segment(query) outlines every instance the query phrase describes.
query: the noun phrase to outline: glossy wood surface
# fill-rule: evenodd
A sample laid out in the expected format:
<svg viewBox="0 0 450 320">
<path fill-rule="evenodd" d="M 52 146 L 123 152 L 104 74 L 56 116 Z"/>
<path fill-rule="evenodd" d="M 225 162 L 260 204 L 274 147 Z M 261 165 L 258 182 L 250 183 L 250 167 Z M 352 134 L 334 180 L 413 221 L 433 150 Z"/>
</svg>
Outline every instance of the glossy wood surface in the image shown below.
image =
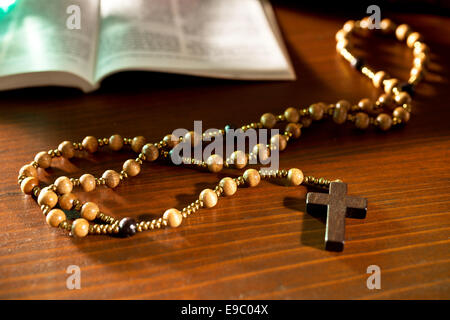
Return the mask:
<svg viewBox="0 0 450 320">
<path fill-rule="evenodd" d="M 258 120 L 263 112 L 281 113 L 288 106 L 306 106 L 316 101 L 334 102 L 343 98 L 355 102 L 364 97 L 376 98 L 377 93 L 368 80 L 356 72 L 336 54 L 334 34 L 349 17 L 316 13 L 279 4 L 276 14 L 298 77 L 294 82 L 251 82 L 227 81 L 148 73 L 132 73 L 113 76 L 105 81 L 100 91 L 86 95 L 75 90 L 54 88 L 21 90 L 0 93 L 0 298 L 28 299 L 333 299 L 450 298 L 450 96 L 449 85 L 450 23 L 448 18 L 415 14 L 392 15 L 396 21 L 406 22 L 423 34 L 432 51 L 430 71 L 418 88 L 410 123 L 406 127 L 382 133 L 371 130 L 361 133 L 348 126 L 339 126 L 327 121 L 315 123 L 281 154 L 281 168 L 299 167 L 306 174 L 347 181 L 349 195 L 366 197 L 369 205 L 366 219 L 346 219 L 346 241 L 344 253 L 323 251 L 325 227 L 324 222 L 305 213 L 306 187 L 285 187 L 263 181 L 257 188 L 239 190 L 236 196 L 221 199 L 215 209 L 205 209 L 192 216 L 179 228 L 143 233 L 123 240 L 99 235 L 76 240 L 61 230 L 49 227 L 35 201 L 21 193 L 16 181 L 19 168 L 32 160 L 37 152 L 54 148 L 63 140 L 81 141 L 86 134 L 105 138 L 116 132 L 128 137 L 142 135 L 155 142 L 175 128 L 192 128 L 194 120 L 203 120 L 203 128 L 220 127 L 231 122 L 238 125 Z M 88 194 L 78 193 L 81 199 L 96 201 L 102 210 L 116 217 L 146 218 L 160 215 L 166 208 L 181 208 L 195 200 L 202 189 L 214 186 L 220 178 L 237 172 L 210 173 L 158 163 L 145 164 L 141 173 L 114 190 L 100 188 Z M 406 80 L 412 60 L 410 49 L 394 41 L 370 37 L 358 42 L 369 64 Z M 60 168 L 49 170 L 48 181 L 63 173 L 76 178 L 86 171 L 98 175 L 108 168 L 118 168 L 133 153 L 123 150 L 118 153 L 104 152 L 95 157 L 58 164 Z M 81 268 L 81 290 L 66 289 L 67 267 L 74 264 Z M 366 285 L 370 264 L 381 267 L 381 290 L 369 290 Z"/>
</svg>

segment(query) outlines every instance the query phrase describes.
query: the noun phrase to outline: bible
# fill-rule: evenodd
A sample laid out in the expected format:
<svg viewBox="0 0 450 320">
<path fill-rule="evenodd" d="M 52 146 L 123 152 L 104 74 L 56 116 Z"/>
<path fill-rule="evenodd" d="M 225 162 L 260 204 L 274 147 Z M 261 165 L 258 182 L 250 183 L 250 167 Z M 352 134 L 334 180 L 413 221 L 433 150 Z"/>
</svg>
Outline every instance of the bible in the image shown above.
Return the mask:
<svg viewBox="0 0 450 320">
<path fill-rule="evenodd" d="M 62 86 L 78 88 L 88 93 L 99 88 L 103 79 L 114 73 L 126 71 L 150 71 L 229 79 L 252 80 L 294 80 L 295 75 L 285 47 L 270 3 L 265 0 L 56 0 L 20 0 L 9 11 L 0 15 L 0 90 L 40 86 Z"/>
</svg>

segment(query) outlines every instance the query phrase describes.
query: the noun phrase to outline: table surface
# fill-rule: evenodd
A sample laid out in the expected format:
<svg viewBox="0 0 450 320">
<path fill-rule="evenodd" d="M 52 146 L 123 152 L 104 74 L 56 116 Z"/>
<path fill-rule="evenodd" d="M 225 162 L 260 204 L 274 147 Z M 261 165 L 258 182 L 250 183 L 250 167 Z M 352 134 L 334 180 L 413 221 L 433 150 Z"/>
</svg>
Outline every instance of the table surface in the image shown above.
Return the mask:
<svg viewBox="0 0 450 320">
<path fill-rule="evenodd" d="M 324 251 L 324 221 L 305 213 L 305 187 L 285 187 L 264 181 L 256 189 L 242 189 L 236 196 L 222 199 L 214 209 L 205 209 L 187 219 L 180 228 L 146 232 L 124 240 L 98 235 L 76 240 L 62 230 L 48 227 L 35 201 L 21 193 L 16 182 L 19 168 L 32 160 L 37 152 L 54 148 L 63 140 L 81 141 L 86 134 L 104 138 L 116 132 L 128 137 L 143 135 L 150 141 L 157 141 L 175 128 L 192 128 L 194 120 L 203 120 L 203 127 L 223 127 L 226 123 L 243 124 L 257 120 L 263 112 L 281 113 L 287 106 L 305 106 L 318 101 L 334 102 L 344 98 L 354 102 L 364 97 L 375 98 L 378 94 L 367 79 L 356 72 L 336 54 L 334 35 L 346 20 L 343 16 L 318 13 L 277 5 L 276 14 L 298 77 L 293 82 L 252 82 L 216 80 L 151 73 L 127 73 L 108 78 L 98 92 L 86 95 L 72 89 L 54 88 L 19 90 L 1 93 L 0 138 L 0 298 L 41 299 L 304 299 L 333 299 L 450 298 L 450 153 L 450 97 L 448 86 L 450 39 L 449 18 L 414 14 L 392 15 L 398 21 L 404 21 L 423 34 L 432 50 L 430 71 L 418 88 L 410 123 L 404 127 L 384 133 L 371 130 L 363 133 L 325 121 L 304 130 L 300 139 L 290 145 L 281 155 L 281 168 L 300 167 L 306 174 L 348 181 L 349 194 L 367 197 L 369 205 L 366 220 L 346 219 L 346 243 L 344 253 Z M 166 208 L 180 208 L 195 200 L 203 188 L 214 186 L 222 176 L 239 174 L 234 171 L 215 174 L 160 163 L 146 164 L 142 173 L 113 190 L 100 188 L 90 194 L 78 193 L 80 199 L 96 201 L 103 211 L 117 217 L 129 216 L 137 218 L 159 216 Z M 403 79 L 408 76 L 412 53 L 404 46 L 391 41 L 370 38 L 361 42 L 370 65 Z M 126 150 L 114 155 L 106 151 L 94 158 L 78 159 L 42 174 L 49 179 L 64 173 L 74 178 L 88 171 L 99 176 L 106 168 L 118 168 L 132 154 Z M 67 267 L 75 264 L 81 269 L 81 290 L 66 289 Z M 366 285 L 370 264 L 381 268 L 381 289 L 369 290 Z"/>
</svg>

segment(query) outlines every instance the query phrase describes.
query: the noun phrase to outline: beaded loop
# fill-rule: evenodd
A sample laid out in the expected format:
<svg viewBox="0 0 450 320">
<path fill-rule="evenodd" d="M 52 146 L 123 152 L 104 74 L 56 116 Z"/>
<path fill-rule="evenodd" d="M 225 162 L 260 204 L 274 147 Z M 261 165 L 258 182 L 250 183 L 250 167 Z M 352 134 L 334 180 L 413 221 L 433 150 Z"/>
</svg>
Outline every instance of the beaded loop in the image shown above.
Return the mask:
<svg viewBox="0 0 450 320">
<path fill-rule="evenodd" d="M 177 137 L 171 134 L 165 136 L 158 142 L 149 144 L 143 136 L 127 138 L 117 134 L 103 138 L 88 136 L 80 142 L 63 141 L 56 149 L 38 152 L 32 162 L 23 166 L 19 171 L 18 182 L 23 193 L 33 196 L 37 201 L 48 224 L 71 232 L 72 236 L 81 237 L 104 234 L 130 236 L 138 232 L 180 226 L 184 220 L 201 209 L 215 207 L 222 196 L 232 196 L 243 186 L 254 187 L 258 185 L 261 179 L 284 179 L 288 185 L 297 186 L 302 185 L 325 189 L 329 188 L 331 180 L 304 175 L 300 169 L 294 168 L 288 170 L 248 169 L 236 178 L 224 177 L 215 187 L 204 189 L 200 194 L 198 199 L 180 210 L 174 208 L 166 210 L 160 218 L 147 221 L 136 222 L 133 218 L 116 219 L 102 212 L 94 202 L 81 203 L 72 192 L 75 188 L 80 187 L 87 193 L 101 186 L 115 188 L 124 181 L 139 174 L 145 161 L 152 162 L 161 159 L 170 159 L 171 152 L 176 145 L 185 140 L 195 146 L 202 142 L 225 134 L 236 127 L 228 125 L 223 129 L 200 134 L 193 131 L 188 132 L 184 137 Z M 212 155 L 205 161 L 183 157 L 183 162 L 216 173 L 231 167 L 243 170 L 251 160 L 265 160 L 275 150 L 283 151 L 289 142 L 300 137 L 302 129 L 310 126 L 313 121 L 319 121 L 325 118 L 332 119 L 335 124 L 350 123 L 362 131 L 372 126 L 384 131 L 409 121 L 411 109 L 411 96 L 419 81 L 423 78 L 428 60 L 429 47 L 423 43 L 422 36 L 404 24 L 397 26 L 389 19 L 382 19 L 381 24 L 381 33 L 392 34 L 400 41 L 405 41 L 408 47 L 413 50 L 414 58 L 409 80 L 401 85 L 397 78 L 392 78 L 384 71 L 374 71 L 360 58 L 352 55 L 351 35 L 370 28 L 366 18 L 360 21 L 348 21 L 336 34 L 336 51 L 356 69 L 369 78 L 375 87 L 384 91 L 376 100 L 362 99 L 355 105 L 343 99 L 333 104 L 317 102 L 308 106 L 287 108 L 282 114 L 264 113 L 258 121 L 240 127 L 244 132 L 250 129 L 273 128 L 280 122 L 286 122 L 284 132 L 271 137 L 269 145 L 257 144 L 248 154 L 236 149 L 227 159 L 217 155 Z M 53 157 L 63 157 L 69 159 L 81 152 L 93 153 L 106 146 L 117 152 L 126 146 L 139 155 L 134 159 L 128 159 L 123 165 L 120 171 L 106 170 L 100 178 L 86 173 L 78 178 L 58 177 L 53 184 L 43 188 L 39 187 L 38 168 L 45 170 L 51 166 Z M 79 213 L 79 217 L 70 222 L 63 210 L 73 210 Z"/>
</svg>

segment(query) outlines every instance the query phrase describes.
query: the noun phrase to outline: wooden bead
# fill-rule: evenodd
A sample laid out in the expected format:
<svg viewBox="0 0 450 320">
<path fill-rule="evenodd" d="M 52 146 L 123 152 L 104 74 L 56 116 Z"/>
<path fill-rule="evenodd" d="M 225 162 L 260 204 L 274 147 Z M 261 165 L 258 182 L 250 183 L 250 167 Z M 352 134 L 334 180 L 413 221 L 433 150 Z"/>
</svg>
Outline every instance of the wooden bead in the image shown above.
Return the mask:
<svg viewBox="0 0 450 320">
<path fill-rule="evenodd" d="M 163 139 L 163 140 L 167 145 L 170 148 L 174 148 L 178 143 L 179 145 L 179 138 L 178 138 L 172 134 L 167 134 Z"/>
<path fill-rule="evenodd" d="M 413 67 L 410 71 L 410 76 L 411 78 L 422 79 L 425 74 L 425 70 L 424 68 L 420 66 L 421 67 Z"/>
<path fill-rule="evenodd" d="M 153 144 L 149 143 L 143 146 L 145 147 L 142 148 L 142 152 L 145 156 L 146 157 L 146 161 L 155 161 L 159 156 L 159 151 L 157 147 Z"/>
<path fill-rule="evenodd" d="M 28 194 L 28 195 L 32 193 L 33 188 L 39 185 L 39 180 L 35 177 L 28 177 L 24 179 L 23 179 L 20 185 L 21 190 L 24 194 Z"/>
<path fill-rule="evenodd" d="M 389 93 L 388 94 L 392 92 L 394 87 L 396 87 L 400 84 L 399 83 L 398 79 L 393 78 L 383 81 L 385 93 Z"/>
<path fill-rule="evenodd" d="M 368 128 L 369 124 L 369 117 L 366 113 L 362 112 L 360 112 L 355 115 L 355 125 L 358 129 L 362 129 L 363 130 Z"/>
<path fill-rule="evenodd" d="M 216 173 L 221 171 L 223 167 L 223 159 L 220 155 L 216 154 L 214 154 L 208 157 L 206 163 L 210 172 Z"/>
<path fill-rule="evenodd" d="M 412 78 L 421 79 L 423 78 L 423 72 L 421 68 L 417 68 L 415 67 L 411 69 L 410 74 L 410 75 Z"/>
<path fill-rule="evenodd" d="M 346 40 L 348 36 L 348 32 L 343 29 L 339 29 L 335 35 L 335 40 L 338 42 L 344 40 Z"/>
<path fill-rule="evenodd" d="M 341 100 L 337 102 L 335 106 L 337 107 L 335 108 L 340 108 L 344 109 L 348 111 L 351 109 L 351 105 L 349 101 L 345 100 Z"/>
<path fill-rule="evenodd" d="M 420 60 L 422 65 L 426 65 L 429 61 L 427 54 L 423 53 L 425 52 L 421 52 L 414 56 L 415 59 L 419 59 Z"/>
<path fill-rule="evenodd" d="M 260 144 L 257 144 L 253 147 L 252 152 L 257 157 L 258 161 L 263 162 L 264 162 L 268 159 L 270 155 L 270 151 L 268 147 L 264 144 L 258 143 Z"/>
<path fill-rule="evenodd" d="M 31 164 L 27 164 L 27 165 L 22 166 L 20 170 L 19 171 L 19 176 L 24 175 L 28 177 L 37 177 L 37 169 L 33 166 Z"/>
<path fill-rule="evenodd" d="M 310 126 L 312 122 L 312 119 L 309 117 L 302 117 L 300 121 L 301 121 L 302 126 L 306 128 Z"/>
<path fill-rule="evenodd" d="M 205 206 L 205 207 L 210 208 L 214 207 L 217 204 L 218 200 L 217 194 L 211 189 L 205 189 L 200 193 L 199 200 L 202 201 Z"/>
<path fill-rule="evenodd" d="M 35 155 L 34 161 L 36 161 L 41 168 L 45 169 L 51 166 L 52 158 L 46 151 L 42 151 Z"/>
<path fill-rule="evenodd" d="M 285 129 L 286 132 L 291 133 L 293 138 L 299 138 L 301 135 L 301 130 L 302 126 L 300 124 L 296 123 L 288 123 Z"/>
<path fill-rule="evenodd" d="M 78 218 L 73 222 L 71 232 L 73 236 L 78 237 L 85 237 L 89 232 L 89 223 L 86 219 L 82 218 Z"/>
<path fill-rule="evenodd" d="M 94 176 L 90 174 L 84 174 L 79 178 L 82 189 L 86 192 L 90 192 L 94 190 L 96 187 L 96 180 Z"/>
<path fill-rule="evenodd" d="M 365 99 L 361 99 L 358 103 L 358 106 L 360 110 L 366 112 L 366 113 L 370 113 L 373 112 L 374 108 L 374 104 L 370 99 L 366 98 L 363 98 Z"/>
<path fill-rule="evenodd" d="M 358 21 L 358 20 L 354 22 L 353 33 L 360 35 L 361 35 L 365 33 L 363 28 L 361 26 L 361 21 Z"/>
<path fill-rule="evenodd" d="M 292 168 L 288 171 L 288 175 L 287 178 L 291 186 L 297 186 L 299 185 L 303 182 L 304 176 L 302 171 L 296 168 Z"/>
<path fill-rule="evenodd" d="M 393 95 L 387 94 L 386 93 L 381 95 L 380 96 L 378 99 L 378 104 L 379 102 L 381 106 L 384 107 L 391 109 L 395 106 L 395 101 L 392 96 Z"/>
<path fill-rule="evenodd" d="M 426 44 L 419 42 L 420 43 L 416 43 L 414 46 L 413 52 L 414 56 L 418 56 L 422 54 L 428 54 L 429 50 L 428 46 Z"/>
<path fill-rule="evenodd" d="M 260 121 L 264 128 L 270 129 L 274 127 L 277 121 L 275 115 L 274 115 L 271 113 L 266 113 L 261 116 Z"/>
<path fill-rule="evenodd" d="M 219 183 L 219 186 L 223 189 L 223 193 L 227 196 L 230 196 L 235 194 L 237 190 L 237 186 L 236 181 L 229 177 L 224 177 L 226 178 L 221 179 Z"/>
<path fill-rule="evenodd" d="M 409 48 L 413 48 L 416 41 L 421 41 L 422 39 L 421 35 L 417 32 L 412 32 L 407 38 L 407 45 Z"/>
<path fill-rule="evenodd" d="M 353 20 L 349 20 L 344 24 L 342 29 L 348 34 L 353 31 L 353 30 L 355 27 L 355 21 Z"/>
<path fill-rule="evenodd" d="M 128 159 L 123 165 L 123 170 L 130 176 L 134 176 L 138 175 L 141 169 L 141 167 L 139 163 L 136 160 L 132 159 Z"/>
<path fill-rule="evenodd" d="M 365 29 L 369 29 L 370 24 L 372 23 L 369 17 L 365 17 L 360 20 L 360 27 Z"/>
<path fill-rule="evenodd" d="M 410 72 L 410 79 L 414 79 L 414 82 L 416 82 L 422 79 L 425 73 L 424 71 L 426 71 L 421 67 L 413 67 Z M 411 82 L 410 80 L 409 82 Z"/>
<path fill-rule="evenodd" d="M 348 109 L 337 103 L 333 112 L 333 121 L 338 124 L 343 124 L 347 119 L 347 113 Z"/>
<path fill-rule="evenodd" d="M 236 167 L 234 168 L 240 169 L 244 168 L 247 164 L 248 161 L 247 156 L 243 151 L 239 150 L 235 151 L 230 155 L 230 157 L 231 163 Z"/>
<path fill-rule="evenodd" d="M 377 88 L 379 88 L 383 86 L 383 81 L 389 78 L 388 74 L 386 72 L 382 71 L 378 71 L 374 76 L 372 79 L 373 85 Z"/>
<path fill-rule="evenodd" d="M 43 188 L 39 194 L 38 199 L 38 203 L 40 206 L 45 205 L 50 206 L 48 207 L 52 208 L 56 205 L 58 201 L 58 197 L 55 192 L 54 192 L 47 188 Z"/>
<path fill-rule="evenodd" d="M 395 100 L 397 104 L 401 105 L 411 103 L 411 99 L 410 95 L 406 92 L 400 92 L 399 94 L 395 96 Z"/>
<path fill-rule="evenodd" d="M 403 122 L 405 123 L 409 121 L 410 117 L 410 113 L 402 107 L 398 107 L 394 110 L 393 115 L 394 117 L 399 119 Z"/>
<path fill-rule="evenodd" d="M 294 122 L 294 123 L 299 121 L 300 117 L 300 115 L 297 109 L 292 107 L 288 108 L 284 111 L 284 116 L 287 122 Z"/>
<path fill-rule="evenodd" d="M 195 147 L 201 143 L 202 139 L 201 135 L 197 133 L 194 131 L 189 131 L 189 132 L 185 134 L 184 139 L 185 141 L 190 142 L 191 146 L 194 147 Z"/>
<path fill-rule="evenodd" d="M 120 182 L 120 174 L 113 170 L 106 170 L 101 177 L 105 179 L 105 182 L 108 187 L 113 188 L 117 187 Z"/>
<path fill-rule="evenodd" d="M 253 187 L 258 185 L 260 181 L 260 175 L 258 171 L 254 169 L 248 169 L 244 172 L 243 176 L 244 180 L 248 186 Z"/>
<path fill-rule="evenodd" d="M 389 130 L 392 124 L 392 117 L 385 113 L 382 113 L 377 116 L 376 121 L 378 125 L 379 128 L 384 131 Z"/>
<path fill-rule="evenodd" d="M 336 51 L 339 53 L 341 53 L 343 49 L 349 50 L 353 49 L 350 43 L 347 39 L 343 39 L 343 40 L 338 41 L 336 45 Z"/>
<path fill-rule="evenodd" d="M 47 215 L 46 217 L 46 221 L 49 225 L 53 227 L 57 227 L 63 222 L 66 220 L 66 216 L 64 212 L 62 210 L 58 209 L 52 209 Z"/>
<path fill-rule="evenodd" d="M 73 184 L 68 177 L 62 176 L 55 180 L 56 191 L 60 194 L 66 194 L 72 192 L 73 186 Z"/>
<path fill-rule="evenodd" d="M 68 193 L 59 197 L 58 203 L 61 209 L 66 210 L 71 210 L 73 206 L 73 202 L 77 199 L 75 195 L 72 193 Z"/>
<path fill-rule="evenodd" d="M 421 80 L 425 74 L 425 68 L 421 66 L 417 66 L 419 67 L 413 67 L 410 71 L 410 77 L 413 78 L 419 79 Z"/>
<path fill-rule="evenodd" d="M 310 115 L 313 120 L 321 120 L 323 116 L 325 108 L 325 104 L 321 103 L 315 103 L 311 105 L 310 105 L 308 109 Z"/>
<path fill-rule="evenodd" d="M 87 202 L 82 206 L 81 211 L 81 216 L 87 220 L 91 221 L 95 219 L 97 216 L 99 212 L 99 208 L 95 203 L 91 202 Z"/>
<path fill-rule="evenodd" d="M 146 138 L 142 136 L 137 136 L 133 138 L 131 144 L 131 148 L 134 152 L 139 153 L 140 153 L 143 147 L 146 143 Z"/>
<path fill-rule="evenodd" d="M 411 32 L 411 28 L 406 24 L 402 24 L 397 27 L 395 32 L 396 34 L 397 39 L 401 41 L 405 40 Z"/>
<path fill-rule="evenodd" d="M 97 151 L 98 149 L 98 141 L 96 137 L 92 136 L 87 136 L 83 139 L 82 144 L 83 148 L 89 152 L 89 153 L 93 153 Z"/>
<path fill-rule="evenodd" d="M 177 227 L 182 224 L 183 217 L 180 211 L 174 208 L 173 208 L 166 210 L 163 215 L 163 219 L 167 220 L 170 226 L 173 227 Z"/>
<path fill-rule="evenodd" d="M 391 20 L 386 18 L 384 19 L 382 19 L 380 23 L 380 27 L 383 33 L 386 34 L 390 33 L 395 31 L 396 27 L 395 23 Z"/>
<path fill-rule="evenodd" d="M 59 144 L 58 149 L 63 157 L 67 159 L 68 159 L 72 158 L 75 154 L 75 150 L 73 146 L 72 142 L 68 141 L 63 141 L 63 142 Z"/>
<path fill-rule="evenodd" d="M 118 134 L 113 134 L 109 139 L 109 148 L 114 151 L 119 151 L 123 146 L 124 145 L 124 141 L 122 136 Z"/>
<path fill-rule="evenodd" d="M 287 141 L 285 136 L 283 135 L 277 134 L 273 136 L 272 136 L 270 141 L 271 143 L 271 145 L 275 146 L 279 149 L 277 150 L 283 151 L 287 146 Z"/>
<path fill-rule="evenodd" d="M 413 62 L 414 67 L 419 67 L 423 68 L 427 66 L 428 60 L 427 56 L 423 53 L 420 54 L 414 57 Z"/>
<path fill-rule="evenodd" d="M 358 34 L 362 36 L 367 36 L 369 33 L 369 27 L 371 26 L 372 22 L 370 18 L 368 17 L 363 17 L 359 22 Z"/>
</svg>

